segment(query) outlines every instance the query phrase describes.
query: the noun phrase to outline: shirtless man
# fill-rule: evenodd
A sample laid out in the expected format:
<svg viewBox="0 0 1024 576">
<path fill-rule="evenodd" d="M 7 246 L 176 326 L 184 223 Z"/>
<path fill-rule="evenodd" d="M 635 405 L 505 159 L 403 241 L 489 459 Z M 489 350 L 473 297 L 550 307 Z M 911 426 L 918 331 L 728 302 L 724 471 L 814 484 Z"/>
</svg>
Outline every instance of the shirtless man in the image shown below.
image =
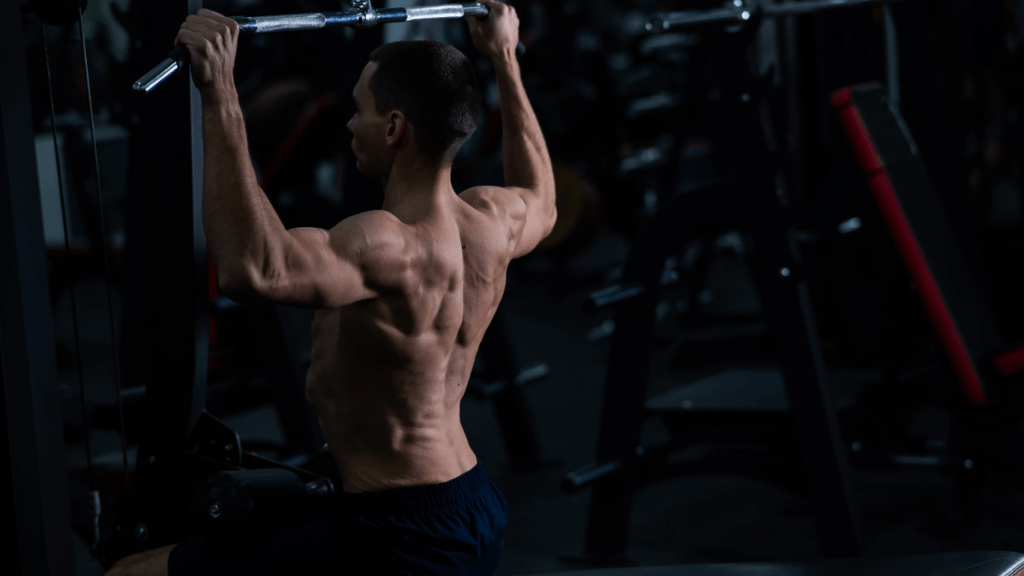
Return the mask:
<svg viewBox="0 0 1024 576">
<path fill-rule="evenodd" d="M 481 0 L 492 12 L 484 22 L 466 18 L 476 47 L 493 61 L 497 73 L 504 133 L 505 187 L 481 186 L 456 194 L 450 180 L 452 158 L 476 127 L 481 98 L 471 63 L 455 48 L 432 42 L 386 44 L 372 54 L 352 94 L 357 111 L 348 124 L 359 171 L 383 182 L 383 208 L 350 217 L 331 229 L 285 229 L 256 180 L 248 153 L 244 124 L 232 76 L 238 33 L 237 23 L 207 9 L 187 18 L 175 41 L 191 50 L 193 78 L 202 95 L 205 164 L 203 212 L 206 233 L 223 291 L 231 296 L 314 308 L 312 361 L 306 388 L 343 479 L 339 505 L 324 520 L 285 529 L 265 540 L 227 551 L 201 539 L 132 556 L 118 563 L 109 574 L 491 574 L 500 557 L 505 525 L 505 501 L 478 464 L 460 423 L 460 406 L 479 345 L 501 299 L 509 260 L 529 252 L 550 233 L 556 219 L 554 178 L 545 142 L 523 87 L 515 54 L 519 25 L 515 10 L 500 2 Z"/>
</svg>

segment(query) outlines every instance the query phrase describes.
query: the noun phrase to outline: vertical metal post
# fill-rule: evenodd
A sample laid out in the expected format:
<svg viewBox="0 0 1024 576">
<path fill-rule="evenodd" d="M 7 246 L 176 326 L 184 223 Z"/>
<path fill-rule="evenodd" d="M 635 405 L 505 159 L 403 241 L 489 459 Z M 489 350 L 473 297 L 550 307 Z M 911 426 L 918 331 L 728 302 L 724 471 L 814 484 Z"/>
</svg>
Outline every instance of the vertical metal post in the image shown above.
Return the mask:
<svg viewBox="0 0 1024 576">
<path fill-rule="evenodd" d="M 127 209 L 130 270 L 126 285 L 145 294 L 125 301 L 124 316 L 139 314 L 142 321 L 125 323 L 135 333 L 124 338 L 137 356 L 126 358 L 127 372 L 146 386 L 144 413 L 130 501 L 118 510 L 119 535 L 111 542 L 108 554 L 115 559 L 130 553 L 182 540 L 188 526 L 181 526 L 182 486 L 188 484 L 196 470 L 179 470 L 168 463 L 167 450 L 185 450 L 205 408 L 208 363 L 209 267 L 201 210 L 203 167 L 200 96 L 187 72 L 169 80 L 161 90 L 135 97 L 132 103 L 135 109 Z M 176 0 L 172 2 L 147 3 L 144 9 L 132 9 L 129 29 L 139 32 L 133 39 L 132 65 L 141 68 L 165 57 L 182 22 L 202 7 L 202 0 Z"/>
<path fill-rule="evenodd" d="M 523 386 L 514 382 L 522 369 L 511 333 L 505 309 L 500 305 L 480 345 L 479 352 L 488 374 L 505 380 L 507 386 L 493 397 L 493 403 L 506 450 L 511 466 L 518 469 L 531 469 L 543 466 L 545 460 L 532 409 Z"/>
<path fill-rule="evenodd" d="M 852 483 L 838 424 L 826 385 L 823 363 L 807 281 L 793 276 L 797 274 L 784 243 L 786 236 L 770 230 L 770 225 L 762 228 L 759 245 L 765 250 L 758 255 L 762 280 L 760 290 L 765 312 L 774 335 L 810 491 L 818 539 L 823 556 L 827 558 L 855 557 L 862 554 L 862 541 L 859 516 L 853 500 Z M 783 242 L 773 242 L 781 237 Z"/>
<path fill-rule="evenodd" d="M 803 117 L 805 113 L 802 99 L 803 81 L 799 57 L 798 22 L 797 18 L 792 16 L 783 19 L 783 81 L 786 85 L 789 125 L 789 138 L 783 139 L 788 145 L 793 165 L 793 183 L 794 195 L 801 198 L 806 198 L 806 168 L 807 156 L 804 146 L 804 128 Z"/>
<path fill-rule="evenodd" d="M 206 243 L 202 221 L 202 180 L 203 168 L 201 100 L 189 74 L 182 74 L 167 83 L 163 89 L 139 98 L 139 125 L 133 134 L 133 161 L 130 194 L 143 196 L 144 200 L 135 204 L 144 207 L 148 297 L 147 322 L 146 418 L 141 444 L 154 440 L 183 447 L 205 406 L 208 362 L 208 265 Z M 145 10 L 134 11 L 138 21 L 132 23 L 133 29 L 148 31 L 138 37 L 137 56 L 151 62 L 166 54 L 181 23 L 203 6 L 201 0 L 178 1 L 149 4 Z"/>
<path fill-rule="evenodd" d="M 829 395 L 824 375 L 824 363 L 799 245 L 792 227 L 798 201 L 786 192 L 785 175 L 771 152 L 772 126 L 781 125 L 771 109 L 755 106 L 759 100 L 770 98 L 769 93 L 748 93 L 757 82 L 740 74 L 740 59 L 732 55 L 734 74 L 722 75 L 723 113 L 722 133 L 734 137 L 733 170 L 742 175 L 741 184 L 751 195 L 748 205 L 756 211 L 753 226 L 758 267 L 758 287 L 766 319 L 773 332 L 810 492 L 819 542 L 824 558 L 860 556 L 862 549 L 859 515 L 854 505 L 850 475 L 835 413 Z M 726 43 L 720 44 L 718 52 L 724 63 L 730 60 L 730 39 L 723 38 Z"/>
<path fill-rule="evenodd" d="M 890 101 L 896 110 L 900 110 L 901 106 L 900 73 L 897 31 L 890 4 L 883 5 L 885 36 L 886 62 L 887 80 Z"/>
<path fill-rule="evenodd" d="M 633 494 L 637 486 L 642 452 L 639 448 L 656 320 L 658 285 L 657 280 L 645 282 L 647 292 L 640 302 L 621 305 L 614 310 L 615 331 L 612 336 L 603 396 L 595 462 L 620 461 L 621 469 L 594 482 L 589 506 L 584 551 L 588 559 L 609 562 L 628 562 L 627 550 Z M 663 267 L 664 259 L 650 251 L 639 250 L 642 241 L 638 237 L 626 268 L 625 278 L 649 276 L 652 269 L 658 271 Z M 661 222 L 666 210 L 663 206 L 648 227 L 649 231 Z M 691 193 L 681 197 L 688 200 L 698 194 Z M 681 223 L 677 229 L 686 230 Z"/>
<path fill-rule="evenodd" d="M 645 290 L 641 301 L 622 304 L 615 309 L 615 329 L 610 347 L 597 444 L 596 463 L 618 462 L 619 470 L 594 481 L 589 507 L 583 559 L 589 562 L 620 563 L 629 561 L 627 550 L 633 493 L 638 486 L 643 449 L 640 443 L 651 357 L 654 346 L 661 278 L 666 258 L 679 246 L 708 224 L 727 219 L 743 219 L 748 197 L 725 180 L 674 198 L 663 207 L 636 237 L 624 270 L 624 279 L 641 281 Z"/>
<path fill-rule="evenodd" d="M 1 510 L 8 535 L 3 549 L 7 573 L 31 575 L 66 575 L 74 572 L 67 476 L 53 332 L 53 320 L 49 294 L 41 209 L 34 151 L 31 106 L 19 2 L 1 2 L 0 7 L 0 194 L 0 329 L 1 439 L 0 456 L 4 457 L 0 482 L 4 504 Z"/>
</svg>

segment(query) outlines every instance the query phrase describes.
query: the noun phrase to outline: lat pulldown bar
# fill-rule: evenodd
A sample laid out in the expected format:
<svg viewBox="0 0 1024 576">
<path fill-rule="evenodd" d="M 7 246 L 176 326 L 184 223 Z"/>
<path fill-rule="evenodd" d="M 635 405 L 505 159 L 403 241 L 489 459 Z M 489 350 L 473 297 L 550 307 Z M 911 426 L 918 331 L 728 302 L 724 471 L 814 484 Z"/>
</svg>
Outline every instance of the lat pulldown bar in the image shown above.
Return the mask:
<svg viewBox="0 0 1024 576">
<path fill-rule="evenodd" d="M 717 9 L 705 10 L 695 10 L 654 14 L 646 24 L 646 30 L 653 33 L 664 32 L 677 29 L 708 24 L 719 24 L 730 25 L 741 24 L 752 19 L 756 15 L 766 19 L 815 13 L 834 8 L 857 6 L 867 4 L 886 4 L 903 0 L 814 0 L 761 5 L 740 0 L 733 0 L 732 5 Z"/>
<path fill-rule="evenodd" d="M 479 3 L 456 4 L 422 7 L 374 9 L 369 2 L 354 2 L 358 10 L 340 12 L 314 13 L 273 16 L 234 16 L 230 18 L 238 22 L 242 33 L 253 34 L 286 31 L 318 29 L 337 26 L 348 26 L 354 28 L 368 28 L 379 24 L 439 19 L 454 19 L 469 16 L 485 19 L 489 14 L 489 8 Z M 161 62 L 133 84 L 133 90 L 147 93 L 190 64 L 190 53 L 186 47 L 178 46 Z M 517 55 L 521 56 L 526 50 L 521 41 L 517 47 Z"/>
</svg>

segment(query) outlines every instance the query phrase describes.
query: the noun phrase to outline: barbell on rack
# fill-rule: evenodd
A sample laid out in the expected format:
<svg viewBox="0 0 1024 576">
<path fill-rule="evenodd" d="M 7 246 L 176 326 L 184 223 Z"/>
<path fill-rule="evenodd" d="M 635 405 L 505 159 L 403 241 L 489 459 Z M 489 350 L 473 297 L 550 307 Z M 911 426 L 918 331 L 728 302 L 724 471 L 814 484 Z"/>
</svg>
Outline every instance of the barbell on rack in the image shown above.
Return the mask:
<svg viewBox="0 0 1024 576">
<path fill-rule="evenodd" d="M 757 17 L 766 18 L 775 18 L 815 13 L 830 9 L 857 6 L 868 4 L 887 4 L 903 0 L 823 0 L 793 1 L 782 3 L 760 4 L 742 0 L 733 0 L 731 4 L 722 8 L 703 10 L 693 10 L 665 13 L 657 13 L 650 17 L 645 27 L 648 32 L 657 33 L 695 26 L 716 24 L 731 25 L 742 24 Z"/>
<path fill-rule="evenodd" d="M 357 9 L 349 11 L 268 16 L 234 16 L 230 18 L 238 22 L 241 33 L 254 34 L 287 31 L 319 29 L 327 27 L 346 26 L 354 28 L 367 28 L 380 24 L 426 20 L 463 18 L 471 15 L 483 20 L 489 15 L 489 8 L 479 3 L 453 4 L 423 7 L 375 9 L 369 2 L 353 2 Z M 191 55 L 185 46 L 178 46 L 167 57 L 133 84 L 133 90 L 148 93 L 189 64 Z M 521 56 L 526 50 L 521 41 L 517 47 L 517 55 Z"/>
</svg>

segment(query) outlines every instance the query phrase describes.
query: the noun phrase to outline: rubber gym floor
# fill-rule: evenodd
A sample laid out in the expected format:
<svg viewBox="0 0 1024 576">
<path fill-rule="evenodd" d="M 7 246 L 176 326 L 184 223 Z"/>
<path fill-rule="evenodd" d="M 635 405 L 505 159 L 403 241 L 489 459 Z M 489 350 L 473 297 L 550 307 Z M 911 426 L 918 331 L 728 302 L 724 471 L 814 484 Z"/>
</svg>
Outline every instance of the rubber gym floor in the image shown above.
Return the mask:
<svg viewBox="0 0 1024 576">
<path fill-rule="evenodd" d="M 510 283 L 503 305 L 510 313 L 518 351 L 524 363 L 548 362 L 552 374 L 530 387 L 528 393 L 550 467 L 532 472 L 515 471 L 508 467 L 490 403 L 469 398 L 463 400 L 462 419 L 470 442 L 488 474 L 508 500 L 508 523 L 504 553 L 498 574 L 524 574 L 577 568 L 561 559 L 582 552 L 589 493 L 563 494 L 558 483 L 565 473 L 590 462 L 594 454 L 609 338 L 593 339 L 594 329 L 611 316 L 588 316 L 582 312 L 583 291 L 555 298 L 541 273 Z M 742 477 L 701 475 L 667 480 L 636 493 L 630 530 L 632 559 L 639 565 L 807 559 L 819 556 L 809 502 L 798 494 Z M 953 477 L 933 470 L 868 471 L 854 470 L 855 488 L 864 528 L 866 554 L 876 556 L 962 550 L 1024 550 L 1024 477 L 990 478 L 977 502 L 973 520 L 965 521 L 952 504 Z M 113 403 L 109 356 L 103 283 L 83 278 L 79 285 L 79 310 L 82 317 L 83 357 L 94 361 L 83 368 L 91 403 Z M 725 310 L 749 308 L 751 295 L 742 263 L 726 258 L 719 261 L 709 283 L 717 305 Z M 605 233 L 589 249 L 569 262 L 570 273 L 604 269 L 625 258 L 626 242 Z M 282 439 L 275 411 L 269 406 L 227 419 L 244 439 Z M 651 394 L 679 385 L 694 375 L 669 368 L 669 357 L 679 346 L 669 345 L 656 351 L 652 367 Z M 113 469 L 120 469 L 120 446 L 115 432 L 93 431 L 92 444 L 95 460 Z M 77 573 L 81 576 L 102 575 L 102 569 L 89 555 L 85 543 L 76 535 Z M 63 301 L 55 308 L 58 341 L 72 342 L 69 302 Z M 85 457 L 81 440 L 68 439 L 68 466 L 81 466 Z M 61 373 L 63 386 L 78 386 L 73 369 Z M 537 257 L 525 268 L 542 272 L 549 263 Z M 653 439 L 664 432 L 654 423 L 645 430 L 645 438 Z"/>
</svg>

